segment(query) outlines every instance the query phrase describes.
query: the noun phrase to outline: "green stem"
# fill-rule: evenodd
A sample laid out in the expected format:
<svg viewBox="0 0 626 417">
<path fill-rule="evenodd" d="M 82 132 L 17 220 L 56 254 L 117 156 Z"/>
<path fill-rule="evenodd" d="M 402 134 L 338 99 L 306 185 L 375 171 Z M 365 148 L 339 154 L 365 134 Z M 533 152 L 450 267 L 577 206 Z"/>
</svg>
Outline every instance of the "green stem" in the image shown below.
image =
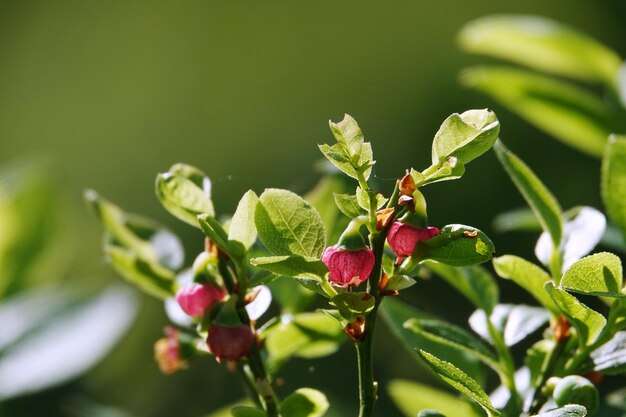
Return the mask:
<svg viewBox="0 0 626 417">
<path fill-rule="evenodd" d="M 365 337 L 363 341 L 355 343 L 357 355 L 359 386 L 359 417 L 368 417 L 372 416 L 375 403 L 377 399 L 377 383 L 374 378 L 373 363 L 373 339 L 378 303 L 368 316 L 365 326 Z"/>
<path fill-rule="evenodd" d="M 256 391 L 263 404 L 263 408 L 269 417 L 280 417 L 277 398 L 275 393 L 269 381 L 263 361 L 260 354 L 260 350 L 258 345 L 254 344 L 251 352 L 248 358 L 250 368 L 255 380 L 255 385 Z"/>
<path fill-rule="evenodd" d="M 502 384 L 507 388 L 510 393 L 510 398 L 515 406 L 515 411 L 518 412 L 522 410 L 523 406 L 523 402 L 517 389 L 515 379 L 515 366 L 513 358 L 509 348 L 506 345 L 500 332 L 494 326 L 489 317 L 487 317 L 487 323 L 489 332 L 498 353 L 499 360 L 501 369 L 500 376 Z"/>
<path fill-rule="evenodd" d="M 556 344 L 554 348 L 549 352 L 547 360 L 545 362 L 546 364 L 541 371 L 541 379 L 535 390 L 528 412 L 529 415 L 535 415 L 547 400 L 548 396 L 544 390 L 544 386 L 549 378 L 553 375 L 557 364 L 562 354 L 565 350 L 567 343 L 566 341 L 562 341 Z"/>
<path fill-rule="evenodd" d="M 280 417 L 277 398 L 271 385 L 268 376 L 263 360 L 260 353 L 260 346 L 255 342 L 247 359 L 247 365 L 251 374 L 251 379 L 249 375 L 244 375 L 244 381 L 247 385 L 256 395 L 253 399 L 260 402 L 268 417 Z M 238 273 L 233 274 L 233 270 L 228 265 L 230 259 L 221 253 L 218 263 L 218 268 L 224 280 L 229 293 L 233 294 L 237 290 L 238 301 L 237 312 L 241 322 L 251 326 L 252 324 L 246 309 L 244 300 L 247 290 L 248 280 L 245 260 L 241 260 L 235 264 Z"/>
<path fill-rule="evenodd" d="M 263 408 L 263 404 L 259 395 L 257 388 L 256 381 L 252 372 L 249 365 L 245 364 L 241 361 L 236 365 L 244 383 L 244 387 L 246 390 L 249 397 L 253 399 L 257 407 Z"/>
<path fill-rule="evenodd" d="M 368 315 L 365 320 L 364 337 L 363 341 L 356 341 L 355 345 L 357 352 L 357 359 L 359 382 L 359 417 L 368 417 L 372 416 L 375 403 L 377 399 L 377 382 L 375 381 L 373 367 L 373 341 L 378 310 L 381 300 L 379 296 L 379 285 L 382 273 L 382 258 L 387 227 L 376 234 L 369 234 L 370 244 L 375 256 L 375 263 L 367 285 L 368 293 L 372 295 L 376 300 L 374 308 Z"/>
<path fill-rule="evenodd" d="M 376 233 L 376 227 L 377 221 L 376 216 L 377 206 L 376 193 L 370 189 L 364 176 L 362 172 L 359 171 L 357 180 L 361 189 L 368 194 L 369 200 L 370 210 L 368 210 L 369 222 L 367 226 L 370 233 Z"/>
</svg>

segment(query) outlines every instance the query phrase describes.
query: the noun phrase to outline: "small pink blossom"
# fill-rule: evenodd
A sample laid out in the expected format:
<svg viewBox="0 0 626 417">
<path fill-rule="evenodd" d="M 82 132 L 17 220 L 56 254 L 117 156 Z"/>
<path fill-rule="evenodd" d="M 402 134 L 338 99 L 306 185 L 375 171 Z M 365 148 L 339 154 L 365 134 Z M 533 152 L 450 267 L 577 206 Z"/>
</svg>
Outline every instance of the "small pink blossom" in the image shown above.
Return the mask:
<svg viewBox="0 0 626 417">
<path fill-rule="evenodd" d="M 200 317 L 207 311 L 214 302 L 223 300 L 225 295 L 224 289 L 217 288 L 210 284 L 201 284 L 195 283 L 191 285 L 182 288 L 176 293 L 176 298 L 182 310 L 191 317 Z"/>
<path fill-rule="evenodd" d="M 161 371 L 165 374 L 171 374 L 187 367 L 187 361 L 182 358 L 180 354 L 180 346 L 178 336 L 178 332 L 173 327 L 168 326 L 165 331 L 167 337 L 158 340 L 154 346 L 154 356 Z"/>
<path fill-rule="evenodd" d="M 231 327 L 214 324 L 209 330 L 207 341 L 207 345 L 210 352 L 216 356 L 219 361 L 223 359 L 235 361 L 249 354 L 254 342 L 254 335 L 250 327 L 244 324 L 235 327 Z"/>
<path fill-rule="evenodd" d="M 394 222 L 389 229 L 387 236 L 387 242 L 399 258 L 411 255 L 418 242 L 427 240 L 439 234 L 439 229 L 435 227 L 417 228 L 405 223 L 399 222 Z"/>
<path fill-rule="evenodd" d="M 335 285 L 342 287 L 346 287 L 352 285 L 358 285 L 363 282 L 370 276 L 375 262 L 374 255 L 371 249 L 365 248 L 359 250 L 353 251 L 333 246 L 326 248 L 321 259 L 328 268 L 330 272 L 329 281 Z"/>
</svg>

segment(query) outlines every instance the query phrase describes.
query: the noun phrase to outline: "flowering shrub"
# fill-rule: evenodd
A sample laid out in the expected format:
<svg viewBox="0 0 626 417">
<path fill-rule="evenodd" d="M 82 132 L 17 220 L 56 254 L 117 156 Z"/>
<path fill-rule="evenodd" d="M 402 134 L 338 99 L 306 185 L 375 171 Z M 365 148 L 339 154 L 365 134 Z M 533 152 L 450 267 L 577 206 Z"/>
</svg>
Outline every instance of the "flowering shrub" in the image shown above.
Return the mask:
<svg viewBox="0 0 626 417">
<path fill-rule="evenodd" d="M 372 416 L 380 388 L 373 370 L 373 340 L 380 317 L 432 372 L 469 399 L 470 403 L 438 390 L 408 381 L 393 381 L 387 389 L 407 415 L 434 416 L 583 416 L 598 409 L 597 375 L 621 373 L 625 368 L 626 293 L 623 289 L 621 261 L 616 255 L 606 252 L 586 256 L 600 240 L 604 226 L 592 221 L 605 217 L 587 206 L 563 212 L 556 199 L 527 166 L 498 140 L 500 125 L 493 111 L 473 110 L 447 117 L 432 141 L 432 164 L 425 169 L 401 171 L 388 197 L 374 187 L 370 179 L 374 162 L 372 149 L 353 117 L 329 124 L 336 143 L 318 146 L 336 170 L 351 179 L 351 191 L 327 186 L 307 200 L 287 190 L 267 189 L 258 196 L 252 189 L 244 194 L 231 218 L 219 218 L 214 211 L 209 178 L 197 168 L 178 163 L 156 178 L 156 194 L 169 213 L 202 231 L 205 241 L 191 268 L 184 269 L 181 244 L 175 236 L 152 221 L 126 213 L 94 192 L 87 194 L 106 229 L 104 249 L 113 267 L 125 278 L 163 301 L 174 325 L 155 346 L 155 357 L 166 374 L 187 367 L 196 355 L 213 355 L 229 369 L 240 374 L 255 405 L 233 407 L 234 417 L 257 416 L 283 417 L 322 416 L 330 406 L 324 394 L 310 386 L 282 396 L 277 381 L 282 364 L 294 356 L 312 359 L 333 353 L 344 340 L 354 344 L 358 369 L 359 417 Z M 497 275 L 521 285 L 540 306 L 501 304 L 496 279 L 482 264 L 493 259 L 494 243 L 479 229 L 455 223 L 439 227 L 429 225 L 426 200 L 420 189 L 436 182 L 458 179 L 464 174 L 467 164 L 493 147 L 503 167 L 532 210 L 543 231 L 535 251 L 544 267 L 510 254 L 492 260 Z M 468 321 L 473 332 L 420 311 L 393 297 L 431 273 L 443 278 L 477 308 Z M 625 164 L 607 155 L 605 178 L 611 198 L 624 197 Z M 582 303 L 574 294 L 600 298 L 609 308 L 606 317 Z M 523 361 L 516 362 L 511 347 L 529 337 L 532 342 Z M 305 312 L 306 301 L 316 296 L 327 299 L 327 308 Z M 493 372 L 499 382 L 490 396 L 485 393 L 485 367 Z M 280 312 L 276 317 L 266 318 L 273 288 Z M 288 296 L 281 296 L 279 284 L 288 288 Z M 335 209 L 324 203 L 333 198 Z"/>
</svg>

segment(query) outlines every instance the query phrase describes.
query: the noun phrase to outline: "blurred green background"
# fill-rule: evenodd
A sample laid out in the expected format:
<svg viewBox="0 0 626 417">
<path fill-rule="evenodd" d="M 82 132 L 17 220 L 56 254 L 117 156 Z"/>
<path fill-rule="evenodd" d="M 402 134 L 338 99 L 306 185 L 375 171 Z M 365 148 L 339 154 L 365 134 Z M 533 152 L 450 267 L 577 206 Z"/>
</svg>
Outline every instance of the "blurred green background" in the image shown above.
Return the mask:
<svg viewBox="0 0 626 417">
<path fill-rule="evenodd" d="M 30 157 L 43 157 L 52 168 L 48 178 L 61 189 L 40 212 L 47 220 L 58 210 L 67 213 L 51 237 L 65 252 L 52 256 L 43 279 L 89 291 L 120 280 L 104 262 L 100 248 L 100 226 L 82 202 L 82 190 L 90 186 L 128 210 L 157 219 L 180 235 L 189 249 L 202 244 L 199 233 L 166 214 L 153 195 L 154 175 L 180 160 L 200 167 L 213 179 L 213 197 L 218 213 L 231 213 L 243 191 L 277 187 L 305 193 L 320 176 L 313 168 L 321 156 L 315 144 L 330 141 L 327 119 L 340 120 L 344 112 L 355 117 L 374 146 L 376 179 L 387 190 L 407 167 L 424 168 L 429 164 L 431 139 L 445 116 L 471 108 L 493 107 L 501 120 L 501 139 L 532 166 L 566 207 L 583 204 L 601 208 L 598 192 L 599 162 L 553 140 L 479 94 L 459 87 L 456 76 L 462 67 L 486 59 L 466 56 L 455 46 L 455 35 L 466 21 L 488 14 L 503 12 L 536 14 L 554 18 L 582 30 L 626 56 L 626 2 L 571 0 L 406 2 L 333 2 L 95 1 L 32 1 L 2 0 L 0 4 L 0 164 Z M 142 307 L 132 329 L 106 359 L 81 378 L 42 393 L 19 397 L 0 404 L 1 416 L 63 416 L 94 415 L 85 404 L 104 404 L 137 416 L 201 416 L 243 395 L 236 377 L 206 358 L 187 371 L 170 377 L 160 375 L 152 358 L 152 347 L 167 322 L 160 303 L 142 296 Z M 425 188 L 432 224 L 467 223 L 489 231 L 494 214 L 524 205 L 491 154 L 473 163 L 462 180 Z M 356 371 L 352 349 L 346 345 L 337 355 L 312 363 L 296 359 L 285 369 L 286 387 L 304 381 L 329 395 L 332 416 L 352 415 L 355 411 Z M 377 368 L 382 386 L 393 376 L 434 382 L 384 330 L 380 329 Z M 454 293 L 445 299 L 434 299 L 432 293 L 443 294 L 445 285 L 433 280 L 404 296 L 414 304 L 462 323 L 472 307 Z M 490 234 L 500 254 L 513 251 L 531 258 L 534 236 Z M 378 415 L 400 416 L 383 391 Z M 514 295 L 511 287 L 504 286 L 505 301 Z M 102 415 L 119 416 L 115 410 L 101 408 Z"/>
</svg>

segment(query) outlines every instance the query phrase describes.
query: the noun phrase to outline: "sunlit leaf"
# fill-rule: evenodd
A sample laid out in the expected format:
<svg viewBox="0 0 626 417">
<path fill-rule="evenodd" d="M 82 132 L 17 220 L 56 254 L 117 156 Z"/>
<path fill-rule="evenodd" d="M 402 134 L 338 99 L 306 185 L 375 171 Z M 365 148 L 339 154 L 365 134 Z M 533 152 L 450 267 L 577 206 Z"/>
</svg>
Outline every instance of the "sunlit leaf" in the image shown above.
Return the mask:
<svg viewBox="0 0 626 417">
<path fill-rule="evenodd" d="M 427 350 L 438 356 L 443 357 L 453 362 L 466 373 L 470 375 L 477 380 L 482 381 L 484 377 L 484 372 L 483 367 L 475 356 L 469 355 L 461 349 L 442 343 L 436 341 L 415 333 L 403 327 L 403 323 L 411 319 L 435 319 L 435 317 L 425 312 L 402 301 L 395 299 L 387 299 L 382 303 L 380 311 L 382 316 L 386 323 L 394 334 L 411 354 L 414 354 L 415 349 L 420 349 Z"/>
<path fill-rule="evenodd" d="M 479 110 L 469 110 L 460 114 L 454 113 L 445 120 L 436 134 L 432 146 L 432 165 L 437 166 L 451 157 L 457 158 L 462 164 L 466 164 L 489 150 L 495 142 L 499 133 L 500 127 L 496 114 L 486 108 Z"/>
<path fill-rule="evenodd" d="M 244 195 L 239 202 L 236 210 L 231 220 L 227 239 L 240 242 L 247 250 L 253 245 L 256 240 L 257 234 L 254 219 L 255 212 L 258 201 L 257 195 L 251 190 L 250 190 L 244 194 Z"/>
<path fill-rule="evenodd" d="M 522 288 L 527 291 L 543 306 L 547 308 L 554 314 L 559 314 L 559 311 L 547 293 L 544 288 L 545 283 L 551 279 L 550 275 L 540 267 L 522 258 L 512 255 L 506 255 L 493 259 L 494 269 L 499 276 L 506 279 L 510 279 Z"/>
<path fill-rule="evenodd" d="M 360 171 L 364 178 L 368 179 L 371 172 L 371 168 L 374 164 L 371 143 L 365 142 L 362 132 L 357 123 L 351 116 L 346 114 L 343 120 L 337 123 L 329 122 L 330 127 L 337 143 L 331 146 L 324 144 L 318 146 L 327 159 L 340 170 L 352 178 L 358 179 Z"/>
<path fill-rule="evenodd" d="M 346 338 L 342 328 L 336 320 L 321 312 L 311 312 L 292 315 L 284 315 L 273 325 L 264 330 L 261 335 L 269 355 L 269 360 L 274 368 L 278 368 L 290 357 L 312 358 L 326 356 L 335 352 Z"/>
<path fill-rule="evenodd" d="M 287 190 L 273 189 L 267 189 L 260 197 L 256 210 L 255 218 L 259 239 L 268 249 L 276 255 L 298 255 L 306 257 L 320 257 L 325 246 L 325 229 L 317 210 L 299 196 Z"/>
<path fill-rule="evenodd" d="M 45 279 L 47 283 L 62 276 L 69 264 L 72 252 L 78 240 L 64 226 L 64 217 L 71 218 L 71 207 L 67 206 L 59 184 L 51 166 L 43 160 L 29 158 L 15 160 L 0 167 L 0 296 L 11 294 Z"/>
<path fill-rule="evenodd" d="M 603 201 L 609 218 L 621 229 L 623 237 L 626 238 L 626 136 L 612 136 L 609 141 L 605 149 L 602 166 L 602 181 L 601 188 Z"/>
<path fill-rule="evenodd" d="M 423 350 L 418 350 L 418 355 L 427 365 L 433 372 L 445 382 L 460 392 L 478 403 L 486 412 L 490 416 L 498 417 L 501 413 L 494 408 L 488 396 L 477 382 L 455 366 L 449 362 L 442 360 Z"/>
<path fill-rule="evenodd" d="M 321 417 L 325 414 L 329 407 L 329 403 L 325 395 L 321 392 L 311 388 L 300 388 L 285 398 L 280 405 L 280 412 L 283 417 Z"/>
<path fill-rule="evenodd" d="M 507 149 L 500 141 L 494 147 L 497 156 L 505 170 L 539 220 L 544 230 L 549 232 L 553 242 L 557 246 L 561 243 L 562 229 L 562 211 L 558 202 L 552 194 L 526 164 L 514 154 Z"/>
<path fill-rule="evenodd" d="M 458 348 L 467 352 L 472 355 L 474 355 L 490 366 L 496 367 L 497 359 L 492 350 L 479 339 L 467 331 L 460 327 L 438 319 L 410 319 L 403 324 L 404 328 L 421 335 L 429 339 Z"/>
<path fill-rule="evenodd" d="M 115 270 L 127 280 L 152 296 L 162 299 L 166 299 L 173 296 L 175 292 L 175 276 L 173 272 L 153 262 L 145 260 L 133 252 L 119 246 L 112 244 L 107 244 L 104 249 L 105 253 Z"/>
<path fill-rule="evenodd" d="M 601 156 L 609 135 L 623 130 L 623 122 L 613 109 L 598 97 L 587 91 L 570 83 L 516 69 L 491 67 L 478 67 L 465 70 L 460 77 L 464 85 L 481 91 L 547 133 L 567 144 L 581 151 L 597 157 Z"/>
<path fill-rule="evenodd" d="M 556 21 L 545 17 L 524 15 L 502 15 L 485 16 L 469 23 L 460 31 L 459 40 L 462 48 L 471 53 L 487 55 L 507 60 L 540 70 L 587 81 L 600 81 L 612 86 L 621 63 L 621 59 L 615 52 L 585 34 Z"/>
<path fill-rule="evenodd" d="M 584 294 L 614 297 L 626 297 L 626 294 L 622 292 L 623 280 L 621 260 L 616 255 L 606 252 L 601 252 L 583 258 L 571 266 L 565 273 L 560 282 L 560 287 L 572 292 Z"/>
<path fill-rule="evenodd" d="M 258 267 L 275 273 L 284 276 L 317 279 L 323 278 L 328 272 L 326 265 L 317 258 L 294 255 L 288 256 L 275 256 L 252 258 L 250 262 L 254 265 Z"/>
<path fill-rule="evenodd" d="M 388 386 L 388 392 L 394 403 L 402 412 L 407 417 L 414 417 L 420 410 L 427 409 L 436 409 L 440 411 L 445 415 L 450 416 L 478 417 L 481 415 L 472 408 L 470 404 L 449 393 L 426 385 L 404 380 L 392 380 Z"/>
<path fill-rule="evenodd" d="M 564 290 L 556 288 L 552 282 L 548 282 L 545 287 L 552 299 L 562 312 L 566 316 L 576 329 L 581 346 L 588 346 L 594 343 L 597 339 L 606 325 L 606 321 L 605 317 L 586 306 Z"/>
<path fill-rule="evenodd" d="M 585 407 L 580 405 L 566 405 L 564 407 L 538 414 L 532 417 L 584 417 L 587 415 L 587 411 Z"/>
<path fill-rule="evenodd" d="M 469 266 L 485 262 L 490 260 L 495 249 L 493 244 L 486 234 L 479 230 L 470 226 L 455 224 L 443 226 L 438 235 L 425 241 L 419 241 L 411 257 L 422 262 L 428 260 L 435 261 L 453 266 Z"/>
<path fill-rule="evenodd" d="M 183 164 L 176 164 L 170 168 L 168 172 L 157 175 L 155 187 L 157 197 L 165 208 L 173 215 L 183 221 L 195 227 L 198 227 L 197 216 L 203 214 L 210 216 L 215 216 L 212 200 L 211 202 L 211 183 L 207 176 L 197 168 Z"/>
</svg>

